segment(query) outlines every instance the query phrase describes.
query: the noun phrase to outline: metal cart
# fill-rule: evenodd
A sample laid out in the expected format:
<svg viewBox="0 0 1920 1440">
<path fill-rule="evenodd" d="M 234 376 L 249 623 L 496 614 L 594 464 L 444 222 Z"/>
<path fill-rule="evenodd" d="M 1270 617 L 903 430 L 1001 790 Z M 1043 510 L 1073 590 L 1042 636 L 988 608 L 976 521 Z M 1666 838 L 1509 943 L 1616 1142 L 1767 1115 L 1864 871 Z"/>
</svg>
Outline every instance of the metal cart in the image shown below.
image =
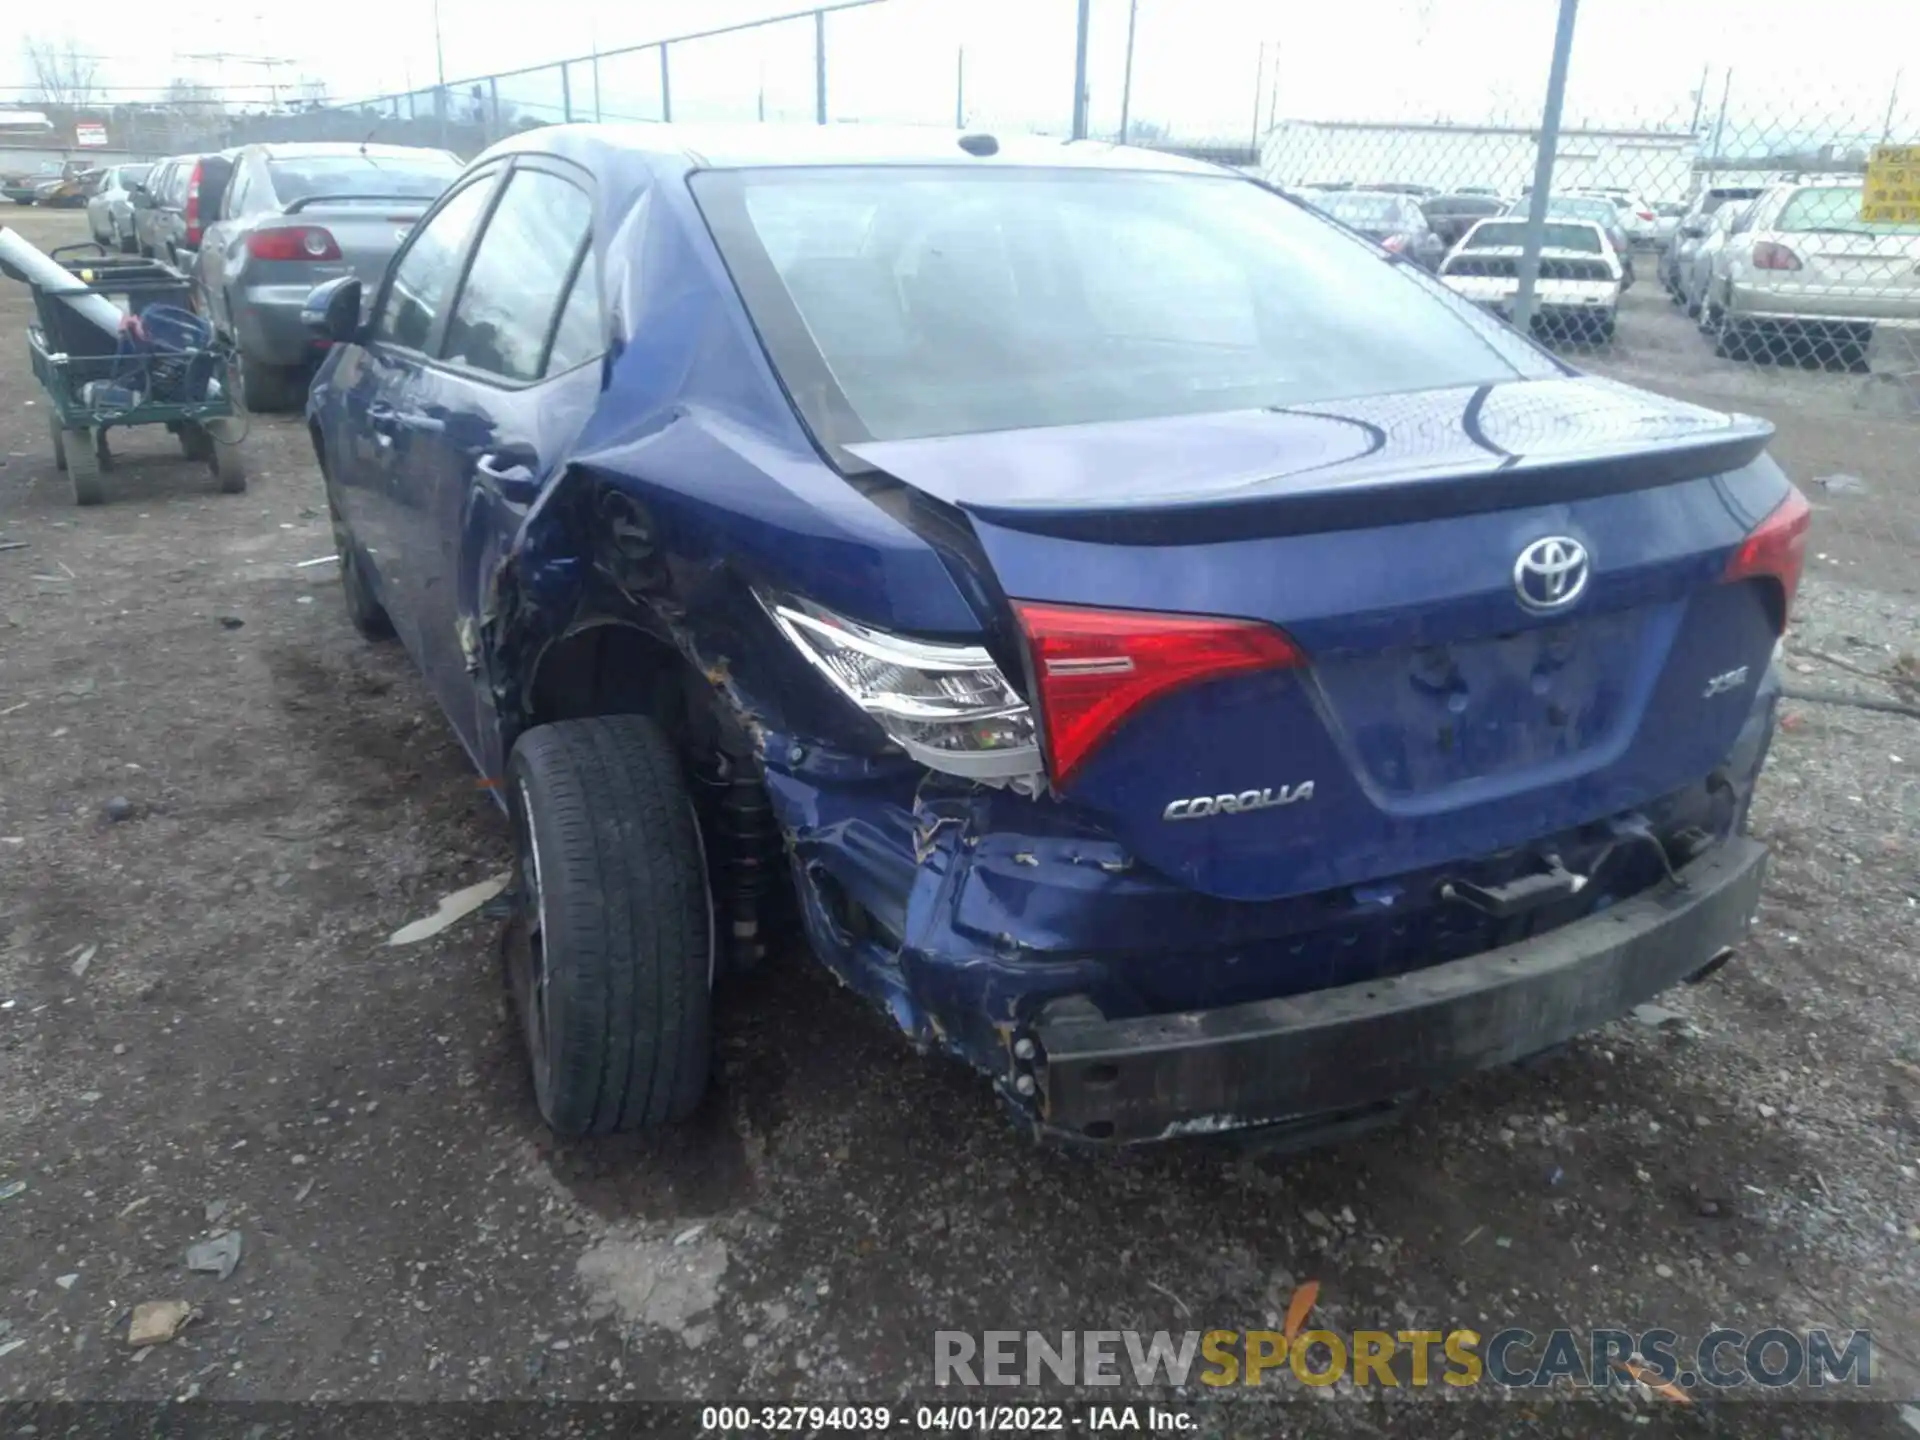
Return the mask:
<svg viewBox="0 0 1920 1440">
<path fill-rule="evenodd" d="M 244 433 L 231 398 L 228 351 L 190 309 L 191 291 L 186 276 L 158 261 L 120 255 L 90 242 L 56 248 L 48 257 L 85 284 L 86 293 L 104 297 L 140 319 L 149 339 L 136 347 L 88 322 L 64 301 L 31 283 L 38 318 L 28 335 L 33 372 L 49 396 L 48 427 L 57 467 L 69 475 L 76 505 L 96 505 L 104 499 L 102 474 L 113 466 L 107 434 L 111 428 L 164 423 L 188 458 L 206 463 L 221 493 L 244 492 L 247 474 L 239 443 Z"/>
</svg>

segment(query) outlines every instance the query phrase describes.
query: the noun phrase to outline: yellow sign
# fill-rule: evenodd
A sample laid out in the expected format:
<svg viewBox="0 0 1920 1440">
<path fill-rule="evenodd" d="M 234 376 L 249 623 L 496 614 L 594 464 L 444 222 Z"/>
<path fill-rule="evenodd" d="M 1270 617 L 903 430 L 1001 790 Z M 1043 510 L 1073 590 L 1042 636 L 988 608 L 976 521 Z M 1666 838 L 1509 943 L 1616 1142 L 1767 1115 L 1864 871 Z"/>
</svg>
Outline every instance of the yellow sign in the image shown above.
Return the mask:
<svg viewBox="0 0 1920 1440">
<path fill-rule="evenodd" d="M 1920 224 L 1920 145 L 1880 145 L 1873 148 L 1868 165 L 1862 199 L 1861 218 L 1864 223 Z"/>
</svg>

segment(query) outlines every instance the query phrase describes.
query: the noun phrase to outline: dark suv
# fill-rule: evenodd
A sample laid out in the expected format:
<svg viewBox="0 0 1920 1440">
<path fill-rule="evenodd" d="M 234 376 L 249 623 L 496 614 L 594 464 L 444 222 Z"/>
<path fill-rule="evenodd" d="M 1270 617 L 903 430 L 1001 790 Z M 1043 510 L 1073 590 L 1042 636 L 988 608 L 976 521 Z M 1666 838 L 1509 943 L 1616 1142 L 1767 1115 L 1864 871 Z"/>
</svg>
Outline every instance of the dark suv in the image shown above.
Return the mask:
<svg viewBox="0 0 1920 1440">
<path fill-rule="evenodd" d="M 135 243 L 139 254 L 164 260 L 185 272 L 197 256 L 205 223 L 218 213 L 222 193 L 232 165 L 232 152 L 172 156 L 156 164 L 141 187 L 133 191 Z"/>
</svg>

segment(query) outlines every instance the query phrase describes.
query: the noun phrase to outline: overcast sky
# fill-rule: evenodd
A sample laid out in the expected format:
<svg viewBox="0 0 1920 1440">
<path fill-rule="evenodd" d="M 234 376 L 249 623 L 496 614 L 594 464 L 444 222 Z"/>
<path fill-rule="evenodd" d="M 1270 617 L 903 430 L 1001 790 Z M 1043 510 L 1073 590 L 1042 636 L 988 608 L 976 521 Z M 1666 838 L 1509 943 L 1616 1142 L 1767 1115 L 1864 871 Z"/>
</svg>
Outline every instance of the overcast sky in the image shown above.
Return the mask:
<svg viewBox="0 0 1920 1440">
<path fill-rule="evenodd" d="M 1263 86 L 1258 118 L 1498 119 L 1525 125 L 1539 112 L 1557 8 L 1552 0 L 1139 0 L 1131 114 L 1191 137 L 1245 138 L 1255 126 L 1255 83 Z M 1568 122 L 1686 126 L 1706 67 L 1705 115 L 1711 122 L 1729 69 L 1734 121 L 1804 131 L 1879 131 L 1899 65 L 1908 60 L 1894 139 L 1919 140 L 1920 87 L 1920 0 L 1833 0 L 1792 10 L 1760 0 L 1582 0 L 1569 90 Z M 206 82 L 263 84 L 268 69 L 244 61 L 189 58 L 216 52 L 291 60 L 271 73 L 288 85 L 303 76 L 324 81 L 333 99 L 357 98 L 434 83 L 434 0 L 330 0 L 319 8 L 252 0 L 91 0 L 72 7 L 43 6 L 0 47 L 0 84 L 30 84 L 20 47 L 26 33 L 75 43 L 100 59 L 97 81 L 115 87 L 161 85 L 176 75 Z M 1065 128 L 1071 104 L 1075 0 L 886 0 L 828 18 L 830 106 L 835 117 L 952 124 L 958 51 L 965 46 L 968 124 Z M 449 81 L 800 8 L 773 0 L 539 0 L 438 0 L 441 47 Z M 812 118 L 812 22 L 805 19 L 745 35 L 690 43 L 673 51 L 673 96 L 678 117 L 752 116 L 763 86 L 774 117 Z M 1092 0 L 1089 84 L 1094 131 L 1118 125 L 1128 0 Z M 602 110 L 652 119 L 658 107 L 657 60 L 648 56 L 602 61 Z M 506 87 L 524 106 L 559 105 L 558 84 L 548 75 Z M 576 74 L 575 106 L 587 105 L 585 69 Z"/>
</svg>

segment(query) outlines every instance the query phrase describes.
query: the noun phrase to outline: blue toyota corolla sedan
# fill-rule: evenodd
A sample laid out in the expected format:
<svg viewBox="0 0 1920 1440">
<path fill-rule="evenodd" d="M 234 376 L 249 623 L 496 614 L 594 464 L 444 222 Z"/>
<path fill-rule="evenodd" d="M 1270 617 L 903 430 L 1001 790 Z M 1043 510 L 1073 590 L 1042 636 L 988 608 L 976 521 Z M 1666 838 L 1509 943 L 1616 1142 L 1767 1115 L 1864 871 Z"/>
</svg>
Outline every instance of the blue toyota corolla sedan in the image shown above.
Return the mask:
<svg viewBox="0 0 1920 1440">
<path fill-rule="evenodd" d="M 1754 915 L 1766 855 L 1745 822 L 1773 725 L 1775 655 L 1801 569 L 1809 507 L 1765 451 L 1769 428 L 1577 373 L 1408 264 L 1256 181 L 1170 156 L 1092 144 L 947 133 L 595 126 L 534 129 L 481 155 L 423 219 L 372 294 L 349 277 L 315 291 L 306 318 L 332 345 L 307 411 L 334 518 L 348 613 L 368 636 L 398 634 L 510 816 L 519 859 L 508 969 L 542 1115 L 560 1133 L 601 1133 L 683 1118 L 707 1086 L 711 989 L 803 933 L 819 960 L 921 1046 L 963 1057 L 1037 1135 L 1114 1144 L 1246 1129 L 1294 1137 L 1360 1122 L 1453 1078 L 1554 1046 L 1724 962 Z"/>
</svg>

